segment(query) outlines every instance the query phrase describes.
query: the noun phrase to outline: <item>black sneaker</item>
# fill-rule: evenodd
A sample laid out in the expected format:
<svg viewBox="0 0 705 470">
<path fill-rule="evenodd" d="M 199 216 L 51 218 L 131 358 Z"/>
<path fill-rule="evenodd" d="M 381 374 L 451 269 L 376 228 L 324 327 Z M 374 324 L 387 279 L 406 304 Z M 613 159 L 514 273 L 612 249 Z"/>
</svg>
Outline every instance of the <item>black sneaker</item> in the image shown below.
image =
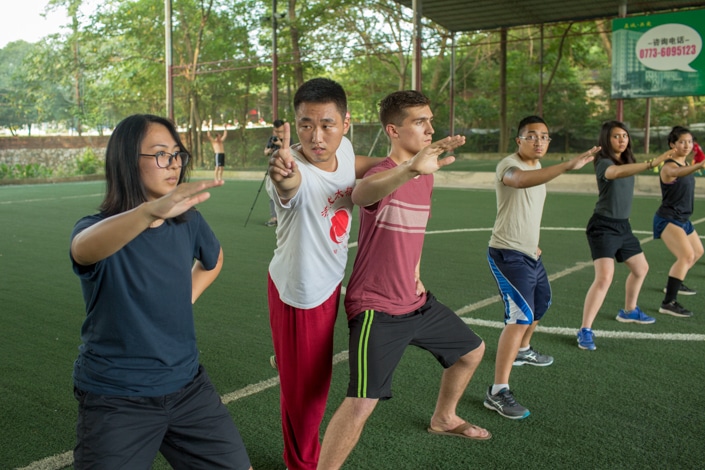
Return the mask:
<svg viewBox="0 0 705 470">
<path fill-rule="evenodd" d="M 661 313 L 667 314 L 678 317 L 692 317 L 693 313 L 685 308 L 675 300 L 668 303 L 662 303 L 658 311 Z"/>
<path fill-rule="evenodd" d="M 691 289 L 682 283 L 681 284 L 678 291 L 678 295 L 693 295 L 698 294 L 696 290 Z M 666 293 L 667 292 L 667 288 L 665 286 L 662 292 Z"/>
<path fill-rule="evenodd" d="M 517 403 L 511 390 L 507 388 L 503 388 L 495 395 L 491 395 L 491 386 L 487 389 L 484 405 L 488 409 L 496 411 L 502 416 L 507 418 L 516 420 L 528 417 L 530 414 L 529 410 Z"/>
</svg>

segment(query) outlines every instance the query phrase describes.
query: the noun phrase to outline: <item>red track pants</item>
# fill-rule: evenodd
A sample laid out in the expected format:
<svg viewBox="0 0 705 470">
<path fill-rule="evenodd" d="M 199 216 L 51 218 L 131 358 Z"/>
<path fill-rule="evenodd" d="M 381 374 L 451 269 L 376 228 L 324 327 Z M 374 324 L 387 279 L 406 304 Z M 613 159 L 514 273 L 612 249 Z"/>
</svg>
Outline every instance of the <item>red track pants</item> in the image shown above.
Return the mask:
<svg viewBox="0 0 705 470">
<path fill-rule="evenodd" d="M 270 276 L 268 282 L 268 296 L 272 337 L 280 379 L 280 400 L 284 449 L 283 458 L 289 470 L 316 470 L 320 451 L 319 429 L 324 413 L 332 375 L 333 333 L 340 297 L 341 289 L 340 285 L 324 303 L 312 309 L 299 309 L 283 303 Z"/>
</svg>

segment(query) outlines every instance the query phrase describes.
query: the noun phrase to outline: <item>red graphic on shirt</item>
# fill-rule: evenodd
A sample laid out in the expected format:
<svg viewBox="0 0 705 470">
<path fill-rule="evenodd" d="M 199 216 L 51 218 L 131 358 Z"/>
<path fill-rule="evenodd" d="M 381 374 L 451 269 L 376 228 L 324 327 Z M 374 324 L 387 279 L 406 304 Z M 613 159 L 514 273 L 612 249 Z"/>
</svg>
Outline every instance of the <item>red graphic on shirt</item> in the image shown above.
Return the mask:
<svg viewBox="0 0 705 470">
<path fill-rule="evenodd" d="M 336 210 L 331 219 L 330 239 L 339 244 L 343 242 L 350 228 L 351 222 L 351 217 L 349 212 L 344 207 Z"/>
</svg>

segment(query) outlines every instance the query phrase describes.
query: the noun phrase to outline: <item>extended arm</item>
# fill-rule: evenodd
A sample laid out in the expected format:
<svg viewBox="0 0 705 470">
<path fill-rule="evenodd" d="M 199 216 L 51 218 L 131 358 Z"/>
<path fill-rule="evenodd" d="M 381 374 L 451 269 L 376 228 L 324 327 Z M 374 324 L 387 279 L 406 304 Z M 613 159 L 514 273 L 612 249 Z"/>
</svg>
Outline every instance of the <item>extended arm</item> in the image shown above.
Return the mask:
<svg viewBox="0 0 705 470">
<path fill-rule="evenodd" d="M 567 171 L 576 170 L 581 168 L 594 159 L 594 154 L 601 149 L 596 146 L 588 151 L 565 162 L 536 170 L 522 170 L 517 168 L 513 168 L 507 171 L 502 180 L 504 185 L 516 188 L 527 188 L 544 184 L 554 179 Z"/>
<path fill-rule="evenodd" d="M 674 163 L 668 162 L 662 168 L 660 174 L 661 180 L 665 183 L 670 183 L 679 178 L 685 177 L 701 169 L 705 165 L 705 161 L 699 161 L 701 162 L 686 166 L 679 166 Z"/>
<path fill-rule="evenodd" d="M 224 181 L 205 181 L 201 182 L 180 184 L 175 190 L 158 199 L 144 203 L 131 210 L 107 218 L 85 229 L 74 237 L 71 244 L 71 254 L 74 260 L 80 265 L 88 266 L 108 257 L 118 251 L 155 222 L 177 216 L 195 205 L 204 201 L 210 197 L 210 193 L 202 191 L 209 188 L 222 185 Z"/>
<path fill-rule="evenodd" d="M 610 165 L 605 172 L 605 179 L 612 180 L 632 176 L 642 172 L 656 167 L 672 156 L 672 151 L 670 150 L 651 160 L 623 165 Z"/>
<path fill-rule="evenodd" d="M 364 178 L 356 184 L 352 194 L 353 203 L 365 207 L 373 204 L 390 194 L 405 183 L 419 175 L 430 174 L 455 161 L 455 157 L 450 156 L 440 160 L 438 158 L 442 153 L 452 150 L 465 143 L 465 136 L 452 136 L 431 144 L 424 148 L 411 159 L 392 168 Z"/>
</svg>

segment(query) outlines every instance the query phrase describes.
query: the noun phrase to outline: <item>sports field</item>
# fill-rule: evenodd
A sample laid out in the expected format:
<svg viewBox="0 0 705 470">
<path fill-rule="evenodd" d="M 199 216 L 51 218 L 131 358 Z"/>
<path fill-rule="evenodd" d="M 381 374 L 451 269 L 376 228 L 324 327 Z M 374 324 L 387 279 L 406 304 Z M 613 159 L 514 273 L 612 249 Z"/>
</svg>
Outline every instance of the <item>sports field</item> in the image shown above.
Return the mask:
<svg viewBox="0 0 705 470">
<path fill-rule="evenodd" d="M 597 351 L 579 351 L 574 334 L 579 326 L 583 301 L 593 275 L 584 229 L 595 202 L 595 196 L 548 193 L 541 242 L 546 269 L 552 276 L 553 304 L 534 338 L 533 347 L 556 358 L 554 365 L 544 368 L 525 366 L 514 369 L 511 385 L 519 402 L 531 410 L 529 419 L 514 422 L 482 407 L 486 387 L 492 382 L 497 339 L 501 329 L 502 308 L 484 256 L 495 214 L 494 192 L 437 188 L 422 261 L 422 281 L 439 299 L 454 309 L 488 343 L 485 357 L 460 404 L 459 415 L 490 430 L 494 436 L 488 443 L 431 435 L 425 431 L 433 410 L 441 369 L 429 354 L 409 348 L 394 378 L 394 400 L 379 403 L 345 469 L 597 468 L 612 469 L 658 468 L 687 469 L 705 467 L 705 264 L 702 259 L 685 281 L 700 294 L 679 299 L 696 314 L 686 320 L 656 313 L 672 258 L 662 242 L 650 240 L 651 219 L 659 200 L 644 196 L 634 200 L 632 224 L 642 242 L 651 268 L 640 298 L 640 307 L 658 320 L 654 325 L 621 324 L 614 317 L 623 304 L 625 267 L 618 266 L 615 282 L 595 323 Z M 0 307 L 3 321 L 0 348 L 0 468 L 70 469 L 76 414 L 71 377 L 84 310 L 78 278 L 72 273 L 68 252 L 70 230 L 81 216 L 94 212 L 103 194 L 103 182 L 0 186 Z M 268 197 L 262 191 L 246 228 L 244 223 L 259 187 L 260 181 L 228 181 L 199 207 L 221 241 L 226 262 L 219 278 L 196 303 L 195 312 L 201 359 L 240 428 L 255 470 L 283 470 L 276 372 L 268 365 L 271 352 L 266 297 L 266 271 L 274 246 L 274 230 L 263 225 L 268 216 Z M 340 315 L 336 335 L 336 362 L 326 421 L 343 398 L 347 383 L 345 315 Z M 703 202 L 698 199 L 693 223 L 705 234 Z M 153 468 L 169 468 L 163 459 L 158 457 Z M 357 248 L 351 243 L 349 267 Z"/>
</svg>

